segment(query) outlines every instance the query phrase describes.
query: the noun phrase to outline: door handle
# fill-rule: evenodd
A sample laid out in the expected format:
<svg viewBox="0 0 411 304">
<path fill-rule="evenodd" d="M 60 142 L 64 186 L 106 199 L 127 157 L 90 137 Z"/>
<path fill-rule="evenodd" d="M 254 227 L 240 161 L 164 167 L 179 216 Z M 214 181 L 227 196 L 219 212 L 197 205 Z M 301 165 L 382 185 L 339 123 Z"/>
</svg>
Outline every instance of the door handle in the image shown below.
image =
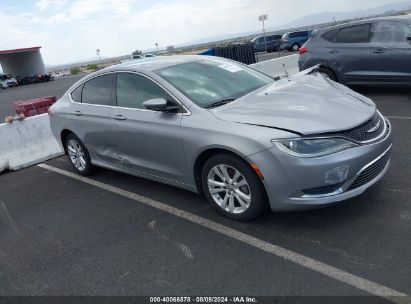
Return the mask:
<svg viewBox="0 0 411 304">
<path fill-rule="evenodd" d="M 338 53 L 338 50 L 330 50 L 329 53 L 333 54 Z"/>
<path fill-rule="evenodd" d="M 372 52 L 376 54 L 382 53 L 385 53 L 385 49 L 379 48 L 380 49 L 376 49 L 375 51 Z"/>
<path fill-rule="evenodd" d="M 122 115 L 116 115 L 115 114 L 114 119 L 119 120 L 127 120 L 125 119 L 127 118 Z"/>
<path fill-rule="evenodd" d="M 80 116 L 84 114 L 80 111 L 75 111 L 74 114 L 78 116 Z"/>
</svg>

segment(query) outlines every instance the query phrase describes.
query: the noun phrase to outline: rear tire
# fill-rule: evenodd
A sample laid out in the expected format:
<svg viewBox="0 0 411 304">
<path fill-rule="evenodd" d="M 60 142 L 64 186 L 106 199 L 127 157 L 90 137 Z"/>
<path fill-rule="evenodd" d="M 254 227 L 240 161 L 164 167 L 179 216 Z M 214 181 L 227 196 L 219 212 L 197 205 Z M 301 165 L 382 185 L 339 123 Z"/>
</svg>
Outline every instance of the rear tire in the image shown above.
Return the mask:
<svg viewBox="0 0 411 304">
<path fill-rule="evenodd" d="M 68 156 L 70 162 L 72 166 L 78 174 L 85 176 L 90 175 L 93 171 L 94 167 L 91 163 L 90 155 L 87 149 L 81 141 L 77 136 L 71 133 L 71 134 L 67 135 L 65 142 L 65 150 Z"/>
<path fill-rule="evenodd" d="M 207 160 L 202 170 L 202 189 L 207 199 L 212 205 L 215 208 L 226 217 L 239 221 L 248 221 L 254 219 L 264 211 L 267 207 L 267 196 L 263 185 L 260 179 L 247 162 L 240 158 L 228 153 L 222 153 L 213 156 Z"/>
<path fill-rule="evenodd" d="M 324 67 L 321 66 L 319 69 L 319 72 L 323 74 L 325 76 L 332 80 L 337 82 L 338 81 L 336 75 L 331 69 Z"/>
</svg>

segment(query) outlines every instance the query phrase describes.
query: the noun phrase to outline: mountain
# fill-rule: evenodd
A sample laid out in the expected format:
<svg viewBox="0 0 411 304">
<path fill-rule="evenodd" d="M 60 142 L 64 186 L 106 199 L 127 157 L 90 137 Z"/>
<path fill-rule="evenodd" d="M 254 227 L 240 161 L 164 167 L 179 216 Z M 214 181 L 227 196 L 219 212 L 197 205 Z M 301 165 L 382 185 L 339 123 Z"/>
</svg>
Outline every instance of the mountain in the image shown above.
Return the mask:
<svg viewBox="0 0 411 304">
<path fill-rule="evenodd" d="M 411 9 L 411 1 L 402 1 L 379 6 L 364 10 L 358 10 L 346 12 L 330 12 L 326 11 L 302 17 L 278 27 L 272 28 L 269 30 L 274 30 L 290 28 L 294 28 L 325 23 L 332 22 L 334 17 L 336 21 L 358 18 L 395 13 L 396 12 Z"/>
<path fill-rule="evenodd" d="M 284 32 L 296 28 L 329 23 L 333 23 L 333 17 L 336 21 L 340 21 L 350 19 L 362 18 L 372 16 L 395 14 L 397 12 L 411 9 L 411 1 L 400 1 L 363 10 L 357 10 L 345 12 L 323 12 L 305 16 L 285 24 L 278 26 L 267 28 L 267 32 Z M 250 38 L 250 36 L 261 35 L 260 31 L 247 32 L 228 34 L 224 34 L 212 37 L 208 37 L 175 45 L 176 48 L 206 44 L 217 42 L 227 41 L 233 39 L 244 37 Z"/>
</svg>

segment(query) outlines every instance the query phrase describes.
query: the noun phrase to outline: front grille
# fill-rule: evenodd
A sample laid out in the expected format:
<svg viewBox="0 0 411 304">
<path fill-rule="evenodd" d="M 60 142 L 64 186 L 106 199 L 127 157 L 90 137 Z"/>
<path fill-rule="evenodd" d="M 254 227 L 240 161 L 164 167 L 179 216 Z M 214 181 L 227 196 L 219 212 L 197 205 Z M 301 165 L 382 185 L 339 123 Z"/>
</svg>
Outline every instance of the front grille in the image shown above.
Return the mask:
<svg viewBox="0 0 411 304">
<path fill-rule="evenodd" d="M 390 151 L 388 151 L 384 156 L 361 172 L 347 190 L 347 191 L 355 189 L 365 184 L 373 179 L 379 175 L 388 163 L 390 156 Z"/>
<path fill-rule="evenodd" d="M 360 143 L 371 141 L 381 135 L 385 128 L 386 123 L 384 119 L 376 112 L 372 118 L 360 126 L 350 130 L 343 132 L 341 135 L 346 138 Z"/>
</svg>

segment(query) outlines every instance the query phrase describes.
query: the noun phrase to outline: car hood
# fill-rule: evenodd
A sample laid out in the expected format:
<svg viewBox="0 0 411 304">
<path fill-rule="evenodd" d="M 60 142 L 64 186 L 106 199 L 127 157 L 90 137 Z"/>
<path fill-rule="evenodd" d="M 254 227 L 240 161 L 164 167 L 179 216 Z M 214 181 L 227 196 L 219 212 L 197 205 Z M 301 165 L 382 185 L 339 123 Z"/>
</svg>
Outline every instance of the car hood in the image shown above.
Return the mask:
<svg viewBox="0 0 411 304">
<path fill-rule="evenodd" d="M 305 135 L 340 131 L 353 128 L 363 123 L 372 117 L 376 109 L 375 104 L 369 99 L 340 84 L 334 82 L 310 69 L 290 77 L 284 78 L 240 98 L 228 104 L 212 109 L 211 112 L 218 118 L 222 120 L 282 129 Z"/>
</svg>

